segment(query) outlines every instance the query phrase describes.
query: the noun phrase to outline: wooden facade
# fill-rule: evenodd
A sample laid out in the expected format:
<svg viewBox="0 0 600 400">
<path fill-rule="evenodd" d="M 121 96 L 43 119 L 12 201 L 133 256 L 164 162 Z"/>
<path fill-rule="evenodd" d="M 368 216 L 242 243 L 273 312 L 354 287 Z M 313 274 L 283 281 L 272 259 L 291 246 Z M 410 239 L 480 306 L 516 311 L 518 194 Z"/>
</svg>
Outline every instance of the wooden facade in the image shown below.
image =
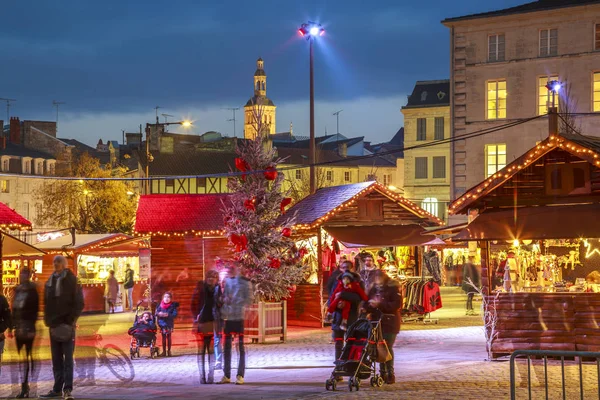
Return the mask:
<svg viewBox="0 0 600 400">
<path fill-rule="evenodd" d="M 455 240 L 478 241 L 481 251 L 482 282 L 484 292 L 491 307 L 490 312 L 497 316 L 496 327 L 497 337 L 492 340 L 491 352 L 494 357 L 511 353 L 516 350 L 537 350 L 600 351 L 600 293 L 561 291 L 551 292 L 545 291 L 506 293 L 494 293 L 492 270 L 489 268 L 491 243 L 520 240 L 540 240 L 540 247 L 544 248 L 543 239 L 581 239 L 582 230 L 590 238 L 600 238 L 600 229 L 595 222 L 597 213 L 587 211 L 594 210 L 600 202 L 600 139 L 579 135 L 552 135 L 492 176 L 469 190 L 450 206 L 450 214 L 470 214 L 475 217 L 466 229 L 456 235 Z"/>
</svg>

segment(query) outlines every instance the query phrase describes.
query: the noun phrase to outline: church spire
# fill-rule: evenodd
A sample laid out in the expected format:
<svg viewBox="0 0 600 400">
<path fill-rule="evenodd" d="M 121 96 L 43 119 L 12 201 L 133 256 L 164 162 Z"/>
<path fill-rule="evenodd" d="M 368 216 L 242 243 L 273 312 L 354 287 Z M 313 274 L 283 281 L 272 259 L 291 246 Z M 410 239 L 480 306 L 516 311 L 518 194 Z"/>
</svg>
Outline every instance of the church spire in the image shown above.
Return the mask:
<svg viewBox="0 0 600 400">
<path fill-rule="evenodd" d="M 259 57 L 256 62 L 257 66 L 254 76 L 254 92 L 256 96 L 260 96 L 265 97 L 266 95 L 266 80 L 267 76 L 264 70 L 264 61 Z"/>
</svg>

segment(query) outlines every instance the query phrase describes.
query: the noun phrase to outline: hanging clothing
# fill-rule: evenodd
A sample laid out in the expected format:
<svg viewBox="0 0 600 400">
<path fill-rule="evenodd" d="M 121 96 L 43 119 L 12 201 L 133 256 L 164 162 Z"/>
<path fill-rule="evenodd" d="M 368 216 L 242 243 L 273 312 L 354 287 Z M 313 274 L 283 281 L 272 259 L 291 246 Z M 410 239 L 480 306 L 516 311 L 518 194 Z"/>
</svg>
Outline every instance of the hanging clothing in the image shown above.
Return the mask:
<svg viewBox="0 0 600 400">
<path fill-rule="evenodd" d="M 425 313 L 429 313 L 434 311 L 442 307 L 442 303 L 439 285 L 437 283 L 430 281 L 424 285 L 424 302 L 423 307 Z"/>
<path fill-rule="evenodd" d="M 436 251 L 431 250 L 423 255 L 425 265 L 430 274 L 433 278 L 436 283 L 441 284 L 441 278 L 440 261 Z"/>
</svg>

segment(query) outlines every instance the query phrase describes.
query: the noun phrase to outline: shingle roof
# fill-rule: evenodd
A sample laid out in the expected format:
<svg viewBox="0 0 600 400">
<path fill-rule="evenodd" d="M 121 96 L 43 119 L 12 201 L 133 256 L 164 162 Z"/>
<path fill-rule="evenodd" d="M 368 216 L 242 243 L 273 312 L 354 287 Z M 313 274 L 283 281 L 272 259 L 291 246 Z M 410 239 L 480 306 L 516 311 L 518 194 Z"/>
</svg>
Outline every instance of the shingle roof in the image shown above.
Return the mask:
<svg viewBox="0 0 600 400">
<path fill-rule="evenodd" d="M 366 158 L 358 157 L 344 157 L 338 154 L 337 152 L 328 150 L 319 150 L 317 154 L 317 163 L 327 162 L 325 166 L 371 166 L 394 167 L 395 163 L 382 157 L 370 157 Z M 309 149 L 305 148 L 297 148 L 281 147 L 277 146 L 278 156 L 285 159 L 284 163 L 296 165 L 308 164 L 309 158 Z"/>
<path fill-rule="evenodd" d="M 450 85 L 449 80 L 435 80 L 431 81 L 417 81 L 412 93 L 408 98 L 407 106 L 402 107 L 403 109 L 414 108 L 444 106 L 449 106 L 450 100 Z"/>
<path fill-rule="evenodd" d="M 31 229 L 31 222 L 3 203 L 0 203 L 0 229 L 7 229 L 5 228 L 14 229 Z"/>
<path fill-rule="evenodd" d="M 188 150 L 190 151 L 177 151 L 173 153 L 152 153 L 153 160 L 149 165 L 149 173 L 153 176 L 164 176 L 181 175 L 226 173 L 235 169 L 235 158 L 239 157 L 236 153 L 232 152 L 202 150 L 199 151 Z M 145 155 L 143 151 L 139 151 L 141 164 L 145 166 Z"/>
<path fill-rule="evenodd" d="M 398 195 L 390 193 L 383 185 L 373 181 L 359 183 L 328 187 L 317 190 L 314 194 L 307 197 L 297 203 L 286 212 L 286 215 L 295 216 L 295 225 L 311 225 L 317 223 L 322 219 L 326 217 L 328 213 L 348 202 L 355 196 L 362 192 L 365 196 L 372 191 L 377 191 L 383 194 L 391 200 L 401 204 L 411 212 L 423 220 L 424 224 L 442 224 L 442 221 L 423 210 L 413 203 Z M 279 221 L 284 222 L 286 217 L 283 216 Z"/>
<path fill-rule="evenodd" d="M 139 233 L 175 232 L 180 233 L 186 232 L 190 233 L 197 232 L 220 231 L 223 227 L 222 201 L 226 201 L 231 195 L 227 194 L 209 194 L 205 195 L 183 194 L 159 194 L 155 195 L 144 195 L 140 197 L 136 214 L 135 231 Z"/>
<path fill-rule="evenodd" d="M 28 149 L 23 146 L 11 143 L 7 143 L 6 148 L 0 151 L 0 155 L 7 155 L 20 157 L 42 158 L 47 159 L 55 159 L 55 157 L 48 153 L 40 151 Z"/>
<path fill-rule="evenodd" d="M 448 18 L 442 21 L 442 23 L 449 23 L 473 19 L 502 16 L 550 10 L 564 8 L 580 6 L 591 4 L 600 3 L 600 0 L 539 0 L 536 1 L 509 8 L 487 12 L 480 13 L 457 17 Z"/>
</svg>

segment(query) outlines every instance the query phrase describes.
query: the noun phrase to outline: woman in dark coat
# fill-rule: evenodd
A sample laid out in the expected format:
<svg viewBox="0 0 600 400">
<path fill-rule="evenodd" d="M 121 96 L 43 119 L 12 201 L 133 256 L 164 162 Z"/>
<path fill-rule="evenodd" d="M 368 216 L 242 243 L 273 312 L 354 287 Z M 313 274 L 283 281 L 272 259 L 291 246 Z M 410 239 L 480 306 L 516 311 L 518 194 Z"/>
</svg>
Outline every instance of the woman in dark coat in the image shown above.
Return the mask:
<svg viewBox="0 0 600 400">
<path fill-rule="evenodd" d="M 463 269 L 463 277 L 462 290 L 467 294 L 466 311 L 466 315 L 473 316 L 479 315 L 474 311 L 473 306 L 473 297 L 477 290 L 476 288 L 479 288 L 481 287 L 481 277 L 479 272 L 477 268 L 474 263 L 474 257 L 470 256 L 469 255 L 467 263 L 464 264 Z M 475 288 L 467 282 L 470 280 Z"/>
<path fill-rule="evenodd" d="M 36 334 L 36 330 L 35 326 L 38 318 L 39 306 L 39 298 L 35 283 L 30 281 L 30 271 L 27 267 L 20 270 L 20 284 L 16 287 L 12 305 L 12 327 L 14 331 L 18 353 L 20 354 L 22 347 L 25 346 L 25 356 L 22 361 L 24 374 L 21 391 L 16 398 L 22 398 L 29 397 L 29 374 L 34 371 L 33 345 Z"/>
<path fill-rule="evenodd" d="M 381 270 L 377 270 L 372 277 L 373 281 L 368 291 L 368 301 L 364 306 L 366 312 L 372 314 L 375 319 L 381 316 L 381 327 L 384 339 L 391 355 L 392 359 L 381 365 L 382 376 L 387 384 L 391 384 L 395 383 L 393 346 L 400 329 L 401 319 L 400 314 L 400 310 L 402 306 L 402 298 L 400 292 L 400 288 L 397 282 L 389 278 L 387 274 Z"/>
</svg>

